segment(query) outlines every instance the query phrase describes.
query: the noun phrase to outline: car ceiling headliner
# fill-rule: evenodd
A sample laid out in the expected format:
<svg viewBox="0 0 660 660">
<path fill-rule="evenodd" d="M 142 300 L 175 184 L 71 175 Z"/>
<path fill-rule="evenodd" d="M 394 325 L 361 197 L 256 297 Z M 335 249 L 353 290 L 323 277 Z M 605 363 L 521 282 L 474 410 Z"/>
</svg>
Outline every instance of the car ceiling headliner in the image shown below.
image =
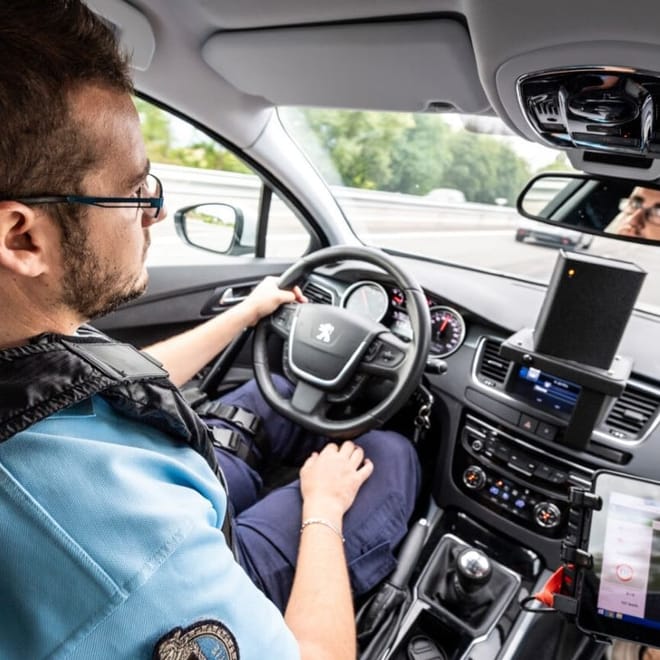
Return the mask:
<svg viewBox="0 0 660 660">
<path fill-rule="evenodd" d="M 138 87 L 200 118 L 203 104 L 222 107 L 231 130 L 232 113 L 237 124 L 241 113 L 256 114 L 278 104 L 303 104 L 419 111 L 429 101 L 453 102 L 458 110 L 483 113 L 494 110 L 519 134 L 535 139 L 518 107 L 515 83 L 520 74 L 561 66 L 608 65 L 660 71 L 659 4 L 654 0 L 638 0 L 634 3 L 604 3 L 600 0 L 458 0 L 335 0 L 323 3 L 306 0 L 132 0 L 131 4 L 146 15 L 155 36 L 155 56 L 147 72 L 137 72 Z M 459 56 L 451 58 L 441 49 L 421 48 L 423 23 L 442 20 L 462 26 L 465 37 L 452 42 Z M 365 46 L 360 67 L 347 67 L 343 48 L 318 48 L 326 33 L 328 45 L 339 32 L 337 22 L 352 22 L 357 41 L 362 31 Z M 386 20 L 408 31 L 407 41 L 392 43 L 391 57 L 383 56 L 388 44 L 374 24 Z M 109 16 L 123 0 L 90 0 L 90 4 Z M 199 103 L 190 95 L 200 95 L 200 81 L 207 91 Z M 407 59 L 396 52 L 406 42 Z M 370 89 L 363 84 L 369 80 L 382 81 Z M 312 85 L 315 75 L 323 80 L 323 85 Z M 267 112 L 253 127 L 267 122 Z M 241 142 L 257 137 L 243 134 Z M 370 44 L 376 56 L 368 58 Z M 440 29 L 438 39 L 444 39 L 445 32 Z"/>
</svg>

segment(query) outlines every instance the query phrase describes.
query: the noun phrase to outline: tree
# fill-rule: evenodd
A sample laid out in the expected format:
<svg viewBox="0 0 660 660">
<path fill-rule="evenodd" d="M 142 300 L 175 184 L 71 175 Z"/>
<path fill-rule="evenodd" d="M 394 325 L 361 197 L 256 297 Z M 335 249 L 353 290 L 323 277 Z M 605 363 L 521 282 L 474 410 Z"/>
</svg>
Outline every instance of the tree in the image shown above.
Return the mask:
<svg viewBox="0 0 660 660">
<path fill-rule="evenodd" d="M 305 111 L 304 115 L 309 125 L 324 149 L 330 154 L 333 165 L 340 174 L 343 184 L 351 187 L 386 190 L 392 178 L 392 143 L 399 139 L 413 123 L 411 115 L 400 113 L 381 113 L 361 111 L 343 111 L 310 109 Z"/>
<path fill-rule="evenodd" d="M 436 188 L 442 187 L 445 172 L 451 158 L 449 150 L 450 130 L 445 120 L 437 115 L 412 115 L 412 123 L 391 146 L 391 177 L 385 189 L 412 194 L 424 195 Z"/>
<path fill-rule="evenodd" d="M 140 117 L 143 137 L 145 141 L 147 156 L 153 163 L 165 163 L 207 169 L 247 173 L 251 173 L 250 169 L 238 158 L 234 154 L 199 131 L 194 131 L 192 144 L 177 144 L 170 115 L 159 108 L 137 97 L 135 103 Z"/>
<path fill-rule="evenodd" d="M 477 135 L 465 132 L 458 132 L 453 134 L 449 143 L 451 161 L 443 181 L 443 187 L 457 188 L 463 192 L 468 201 L 494 204 L 498 198 L 505 199 L 511 205 L 530 176 L 529 167 L 526 161 L 516 154 L 510 146 L 495 137 L 484 135 Z"/>
</svg>

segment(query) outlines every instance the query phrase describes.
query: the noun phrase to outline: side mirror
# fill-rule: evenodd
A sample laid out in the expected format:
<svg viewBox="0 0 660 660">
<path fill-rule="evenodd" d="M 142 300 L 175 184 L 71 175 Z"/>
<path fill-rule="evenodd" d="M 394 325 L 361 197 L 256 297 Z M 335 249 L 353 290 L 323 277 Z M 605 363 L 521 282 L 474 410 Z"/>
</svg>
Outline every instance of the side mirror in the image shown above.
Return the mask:
<svg viewBox="0 0 660 660">
<path fill-rule="evenodd" d="M 205 203 L 182 208 L 175 212 L 175 225 L 178 236 L 186 243 L 195 247 L 219 254 L 232 255 L 253 254 L 255 250 L 255 227 L 253 223 L 246 222 L 243 213 L 239 208 L 223 203 Z"/>
<path fill-rule="evenodd" d="M 630 180 L 571 173 L 544 173 L 531 180 L 519 196 L 517 206 L 519 213 L 525 217 L 547 223 L 539 226 L 537 233 L 543 233 L 546 225 L 555 225 L 554 229 L 547 230 L 556 233 L 561 229 L 619 239 L 657 245 L 660 240 L 660 185 L 654 182 L 638 182 Z M 519 233 L 516 238 L 523 241 L 524 237 Z"/>
</svg>

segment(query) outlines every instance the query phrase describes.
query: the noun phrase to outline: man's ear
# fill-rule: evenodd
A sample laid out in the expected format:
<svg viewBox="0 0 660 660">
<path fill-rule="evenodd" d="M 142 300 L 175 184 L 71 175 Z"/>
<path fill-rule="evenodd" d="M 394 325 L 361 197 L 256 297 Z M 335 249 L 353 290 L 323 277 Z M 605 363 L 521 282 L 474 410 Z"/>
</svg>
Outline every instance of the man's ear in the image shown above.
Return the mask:
<svg viewBox="0 0 660 660">
<path fill-rule="evenodd" d="M 49 241 L 53 240 L 53 225 L 40 213 L 28 206 L 12 201 L 1 201 L 0 206 L 0 268 L 4 269 L 25 277 L 38 277 L 48 270 Z"/>
</svg>

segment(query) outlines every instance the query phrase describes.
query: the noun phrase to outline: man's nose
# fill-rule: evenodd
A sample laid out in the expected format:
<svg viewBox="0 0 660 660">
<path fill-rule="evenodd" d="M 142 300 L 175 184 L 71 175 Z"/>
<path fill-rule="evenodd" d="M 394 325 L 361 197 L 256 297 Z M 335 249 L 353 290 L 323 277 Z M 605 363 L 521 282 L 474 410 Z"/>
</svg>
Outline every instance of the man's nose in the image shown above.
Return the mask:
<svg viewBox="0 0 660 660">
<path fill-rule="evenodd" d="M 146 209 L 142 214 L 142 226 L 146 228 L 163 220 L 167 218 L 167 208 L 164 203 L 163 206 L 159 209 L 156 218 L 153 214 L 148 212 L 152 209 Z"/>
<path fill-rule="evenodd" d="M 636 210 L 631 216 L 629 220 L 628 224 L 633 225 L 640 227 L 644 226 L 646 222 L 647 214 L 648 210 L 642 207 Z"/>
</svg>

